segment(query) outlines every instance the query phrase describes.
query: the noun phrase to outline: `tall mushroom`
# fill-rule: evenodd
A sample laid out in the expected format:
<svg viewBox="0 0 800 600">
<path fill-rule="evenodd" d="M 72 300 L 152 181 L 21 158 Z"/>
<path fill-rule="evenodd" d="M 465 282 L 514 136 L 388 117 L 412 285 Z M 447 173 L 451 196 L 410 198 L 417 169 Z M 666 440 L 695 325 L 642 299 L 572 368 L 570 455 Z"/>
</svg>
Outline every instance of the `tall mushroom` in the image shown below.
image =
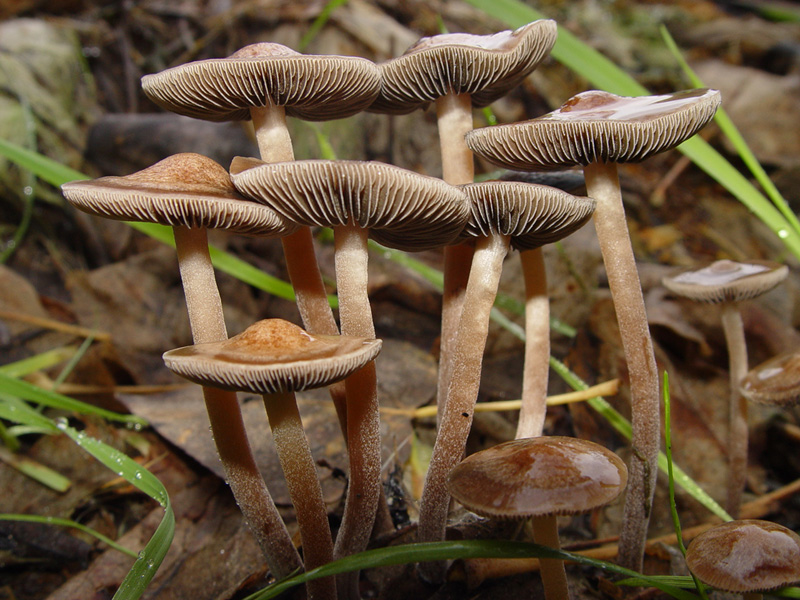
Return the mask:
<svg viewBox="0 0 800 600">
<path fill-rule="evenodd" d="M 479 390 L 482 360 L 487 336 L 490 314 L 496 295 L 504 259 L 511 244 L 518 244 L 530 250 L 566 237 L 588 221 L 594 209 L 594 202 L 587 198 L 579 198 L 552 187 L 515 182 L 492 181 L 461 186 L 470 198 L 472 214 L 463 235 L 474 238 L 476 246 L 455 345 L 452 378 L 448 387 L 444 410 L 425 481 L 420 508 L 418 539 L 423 542 L 444 540 L 450 498 L 446 485 L 448 473 L 463 457 Z M 426 580 L 437 581 L 441 579 L 444 569 L 434 563 L 421 564 L 421 573 Z"/>
<path fill-rule="evenodd" d="M 297 407 L 295 392 L 328 385 L 346 377 L 374 359 L 381 349 L 381 340 L 339 336 L 314 336 L 290 323 L 276 318 L 258 322 L 229 340 L 180 348 L 164 354 L 165 363 L 174 372 L 201 385 L 262 394 L 277 451 L 296 513 L 302 539 L 306 571 L 333 561 L 333 544 L 327 514 L 313 459 Z M 336 589 L 333 577 L 308 582 L 309 597 L 316 599 L 336 599 Z"/>
<path fill-rule="evenodd" d="M 286 116 L 316 121 L 344 118 L 356 114 L 369 106 L 378 94 L 380 78 L 377 66 L 367 59 L 347 56 L 304 55 L 277 43 L 258 43 L 244 47 L 227 58 L 201 60 L 174 67 L 142 78 L 142 86 L 148 97 L 167 110 L 191 117 L 214 121 L 252 120 L 262 160 L 272 162 L 294 160 L 294 153 L 286 122 Z M 317 263 L 310 228 L 301 226 L 294 232 L 281 238 L 289 276 L 297 297 L 298 306 L 304 325 L 310 332 L 332 335 L 338 333 Z M 345 402 L 341 388 L 332 387 L 331 392 L 342 427 L 345 432 Z"/>
<path fill-rule="evenodd" d="M 597 201 L 594 220 L 615 307 L 630 377 L 633 427 L 631 475 L 626 498 L 620 548 L 620 563 L 634 570 L 641 570 L 647 528 L 655 485 L 660 434 L 658 374 L 638 275 L 626 222 L 617 173 L 616 163 L 639 161 L 653 154 L 672 148 L 692 136 L 712 118 L 721 100 L 717 90 L 691 90 L 668 95 L 627 98 L 600 91 L 590 91 L 576 95 L 555 111 L 525 122 L 481 128 L 467 134 L 467 145 L 477 154 L 498 165 L 517 170 L 544 170 L 583 165 L 588 195 Z"/>
<path fill-rule="evenodd" d="M 532 518 L 534 541 L 557 550 L 560 548 L 557 525 L 557 516 L 583 513 L 610 503 L 623 491 L 627 481 L 627 469 L 623 461 L 612 452 L 596 443 L 569 437 L 544 436 L 512 440 L 472 454 L 455 467 L 448 476 L 447 485 L 453 496 L 469 510 L 483 517 L 505 519 L 521 519 Z M 562 560 L 539 559 L 546 600 L 569 600 L 567 582 Z"/>
<path fill-rule="evenodd" d="M 224 228 L 235 232 L 256 235 L 283 235 L 295 227 L 264 206 L 247 201 L 234 190 L 227 171 L 212 160 L 197 154 L 179 154 L 168 158 L 142 171 L 123 177 L 104 177 L 96 180 L 71 182 L 61 186 L 65 198 L 82 211 L 99 216 L 119 220 L 155 222 L 173 227 L 179 264 L 194 343 L 218 342 L 227 339 L 220 298 L 209 254 L 206 228 Z M 236 394 L 204 386 L 203 393 L 214 439 L 229 484 L 239 506 L 265 554 L 269 567 L 276 577 L 285 577 L 300 566 L 300 560 L 281 518 L 267 490 L 249 446 Z"/>
<path fill-rule="evenodd" d="M 464 142 L 464 135 L 473 128 L 472 108 L 485 107 L 503 96 L 523 81 L 549 53 L 555 43 L 557 28 L 553 20 L 538 20 L 511 31 L 503 31 L 489 35 L 473 35 L 462 33 L 444 34 L 423 38 L 395 59 L 379 64 L 382 81 L 380 93 L 368 110 L 391 114 L 406 114 L 435 102 L 438 121 L 443 179 L 453 185 L 472 183 L 474 174 L 473 155 Z M 472 256 L 472 246 L 462 243 L 445 247 L 442 327 L 438 392 L 440 421 L 455 350 L 455 339 Z"/>
<path fill-rule="evenodd" d="M 773 262 L 756 260 L 747 262 L 736 262 L 728 260 L 720 260 L 700 268 L 688 270 L 662 279 L 664 286 L 674 294 L 697 301 L 721 304 L 721 318 L 729 356 L 729 370 L 730 390 L 728 410 L 727 444 L 728 460 L 728 481 L 726 509 L 731 516 L 738 517 L 741 503 L 741 498 L 746 481 L 748 444 L 747 403 L 741 392 L 740 386 L 749 369 L 744 328 L 738 303 L 758 296 L 772 289 L 787 278 L 788 267 Z"/>
<path fill-rule="evenodd" d="M 450 242 L 461 232 L 469 212 L 465 193 L 439 180 L 379 162 L 314 160 L 267 164 L 249 159 L 235 159 L 231 169 L 234 186 L 247 197 L 265 204 L 294 222 L 308 225 L 329 226 L 334 228 L 336 273 L 342 334 L 374 338 L 374 327 L 367 289 L 368 235 L 385 245 L 404 250 L 420 250 L 438 247 Z M 336 557 L 342 557 L 361 550 L 366 546 L 374 518 L 380 482 L 380 421 L 374 365 L 370 364 L 346 381 L 348 404 L 347 413 L 351 477 L 342 525 L 336 543 Z"/>
</svg>

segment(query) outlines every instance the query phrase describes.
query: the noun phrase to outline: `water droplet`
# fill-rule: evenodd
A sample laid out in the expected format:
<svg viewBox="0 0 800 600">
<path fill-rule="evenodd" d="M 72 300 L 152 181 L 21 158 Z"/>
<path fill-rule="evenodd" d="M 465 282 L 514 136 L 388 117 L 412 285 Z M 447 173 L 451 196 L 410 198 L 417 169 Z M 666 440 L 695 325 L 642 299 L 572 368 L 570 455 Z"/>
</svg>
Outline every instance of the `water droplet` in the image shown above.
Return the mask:
<svg viewBox="0 0 800 600">
<path fill-rule="evenodd" d="M 23 194 L 26 196 L 32 196 L 33 194 L 33 187 L 31 186 L 25 186 L 23 189 Z"/>
<path fill-rule="evenodd" d="M 56 426 L 58 429 L 63 431 L 67 429 L 68 425 L 68 420 L 64 417 L 59 417 L 55 420 Z"/>
<path fill-rule="evenodd" d="M 782 229 L 777 232 L 778 237 L 782 239 L 785 239 L 789 237 L 789 233 L 786 229 Z"/>
<path fill-rule="evenodd" d="M 140 480 L 144 477 L 143 476 L 141 471 L 136 471 L 134 475 L 134 477 L 136 480 Z"/>
</svg>

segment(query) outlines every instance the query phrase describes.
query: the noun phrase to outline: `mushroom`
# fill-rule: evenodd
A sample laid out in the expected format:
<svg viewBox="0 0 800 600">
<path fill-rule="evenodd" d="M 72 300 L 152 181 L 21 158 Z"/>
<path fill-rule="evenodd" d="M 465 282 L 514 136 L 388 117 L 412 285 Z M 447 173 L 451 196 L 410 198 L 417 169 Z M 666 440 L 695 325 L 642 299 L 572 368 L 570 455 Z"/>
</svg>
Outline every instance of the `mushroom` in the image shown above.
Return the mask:
<svg viewBox="0 0 800 600">
<path fill-rule="evenodd" d="M 472 215 L 463 235 L 475 238 L 476 247 L 457 335 L 451 381 L 448 387 L 444 411 L 425 481 L 420 508 L 418 539 L 423 542 L 444 540 L 449 500 L 446 484 L 447 475 L 463 457 L 479 390 L 482 360 L 487 336 L 490 314 L 496 295 L 504 259 L 511 243 L 529 251 L 567 236 L 589 221 L 595 204 L 589 198 L 578 198 L 552 187 L 515 182 L 492 181 L 461 186 L 471 200 Z M 422 577 L 437 582 L 444 573 L 433 563 L 421 564 Z M 538 399 L 544 404 L 545 395 Z"/>
<path fill-rule="evenodd" d="M 367 290 L 367 235 L 386 245 L 404 250 L 420 250 L 438 247 L 452 241 L 462 231 L 469 210 L 464 192 L 439 180 L 379 162 L 310 160 L 268 164 L 250 159 L 236 158 L 231 166 L 232 178 L 237 189 L 247 197 L 266 204 L 292 221 L 306 225 L 328 226 L 334 228 L 337 289 L 339 296 L 342 334 L 374 338 L 374 328 Z M 336 541 L 335 556 L 339 558 L 361 550 L 366 546 L 372 525 L 380 482 L 380 421 L 374 365 L 370 364 L 347 381 L 347 411 L 351 477 L 342 525 Z"/>
<path fill-rule="evenodd" d="M 633 570 L 641 571 L 647 527 L 655 485 L 660 435 L 658 374 L 639 280 L 624 213 L 617 173 L 616 163 L 642 160 L 650 155 L 672 148 L 692 136 L 712 118 L 721 100 L 717 90 L 692 90 L 667 95 L 627 98 L 600 91 L 589 91 L 576 95 L 555 111 L 528 121 L 473 130 L 466 137 L 467 145 L 477 154 L 498 165 L 515 170 L 545 170 L 583 165 L 588 195 L 597 201 L 594 221 L 607 272 L 630 376 L 633 427 L 632 442 L 631 483 L 628 487 L 621 535 L 620 562 Z"/>
<path fill-rule="evenodd" d="M 165 364 L 175 373 L 201 385 L 262 394 L 279 459 L 296 513 L 302 539 L 306 571 L 333 561 L 333 543 L 325 505 L 312 456 L 297 407 L 295 392 L 327 385 L 345 378 L 375 358 L 381 349 L 381 340 L 342 336 L 311 335 L 295 325 L 279 319 L 269 319 L 258 322 L 226 341 L 189 346 L 164 353 Z M 336 599 L 335 581 L 330 577 L 308 582 L 310 598 Z"/>
<path fill-rule="evenodd" d="M 447 485 L 451 494 L 470 511 L 487 518 L 508 519 L 532 519 L 534 542 L 556 549 L 560 548 L 557 526 L 557 516 L 583 513 L 612 502 L 624 489 L 627 481 L 627 469 L 623 461 L 612 452 L 596 443 L 568 437 L 546 436 L 513 440 L 470 455 L 454 468 L 448 476 Z M 563 562 L 555 559 L 539 559 L 546 600 L 568 600 L 569 596 Z"/>
<path fill-rule="evenodd" d="M 748 370 L 748 361 L 744 328 L 738 303 L 758 296 L 772 289 L 787 278 L 788 267 L 773 262 L 756 260 L 747 262 L 736 262 L 728 260 L 720 260 L 701 268 L 687 270 L 662 280 L 664 286 L 672 293 L 696 301 L 721 304 L 721 316 L 729 357 L 729 370 L 730 388 L 727 441 L 729 471 L 726 510 L 734 517 L 738 516 L 746 477 L 748 443 L 747 404 L 741 393 L 741 383 Z"/>
<path fill-rule="evenodd" d="M 474 175 L 473 155 L 464 142 L 465 133 L 473 129 L 472 108 L 487 106 L 521 83 L 551 51 L 558 31 L 553 20 L 538 20 L 511 31 L 503 31 L 490 35 L 473 35 L 462 33 L 444 34 L 422 38 L 402 55 L 379 65 L 382 81 L 380 93 L 369 110 L 389 114 L 406 114 L 434 102 L 436 106 L 442 160 L 443 180 L 454 185 L 472 183 Z M 457 328 L 472 257 L 472 248 L 467 242 L 446 247 L 445 252 L 442 323 L 439 380 L 437 394 L 440 420 L 452 369 Z"/>
<path fill-rule="evenodd" d="M 720 590 L 743 594 L 747 600 L 760 600 L 763 591 L 771 591 L 800 581 L 800 537 L 792 530 L 772 522 L 757 520 L 739 520 L 721 524 L 698 535 L 688 546 L 685 557 L 689 569 L 704 583 Z"/>
<path fill-rule="evenodd" d="M 800 353 L 794 351 L 781 354 L 764 362 L 750 370 L 740 383 L 740 390 L 747 400 L 760 404 L 783 407 L 796 406 L 800 401 Z"/>
<path fill-rule="evenodd" d="M 197 154 L 177 154 L 142 171 L 123 177 L 105 177 L 94 180 L 69 182 L 61 187 L 67 200 L 82 211 L 98 216 L 119 220 L 155 222 L 173 227 L 179 264 L 194 343 L 218 342 L 227 339 L 221 302 L 209 254 L 206 228 L 221 228 L 252 235 L 282 235 L 295 228 L 268 208 L 246 200 L 234 190 L 227 171 L 212 160 Z M 265 555 L 272 573 L 277 577 L 287 576 L 301 565 L 300 559 L 264 483 L 250 448 L 236 394 L 204 386 L 203 393 L 214 440 L 232 492 Z"/>
<path fill-rule="evenodd" d="M 314 121 L 344 118 L 364 110 L 377 96 L 380 84 L 379 72 L 374 62 L 358 57 L 302 54 L 276 43 L 257 43 L 244 47 L 227 58 L 200 60 L 175 67 L 142 78 L 143 91 L 155 102 L 167 110 L 191 117 L 214 121 L 252 120 L 262 160 L 272 162 L 294 160 L 294 153 L 286 122 L 286 115 Z M 300 227 L 294 232 L 281 238 L 288 271 L 303 323 L 311 333 L 338 334 L 316 259 L 311 232 L 308 227 Z M 333 385 L 331 394 L 346 438 L 346 410 L 343 390 Z"/>
</svg>

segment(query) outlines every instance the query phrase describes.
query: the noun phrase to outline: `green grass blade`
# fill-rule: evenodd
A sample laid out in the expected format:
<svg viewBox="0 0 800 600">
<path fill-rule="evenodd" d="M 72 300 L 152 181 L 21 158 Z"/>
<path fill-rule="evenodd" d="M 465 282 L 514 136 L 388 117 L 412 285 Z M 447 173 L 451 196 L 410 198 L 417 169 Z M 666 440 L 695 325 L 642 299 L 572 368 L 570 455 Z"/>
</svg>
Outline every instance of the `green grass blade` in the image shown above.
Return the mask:
<svg viewBox="0 0 800 600">
<path fill-rule="evenodd" d="M 73 345 L 48 350 L 34 356 L 0 366 L 0 373 L 16 378 L 23 377 L 32 373 L 50 368 L 68 360 L 76 354 L 78 347 Z"/>
<path fill-rule="evenodd" d="M 11 160 L 24 169 L 28 169 L 40 178 L 52 185 L 57 187 L 69 181 L 90 178 L 86 175 L 63 165 L 43 155 L 12 143 L 0 138 L 0 154 Z"/>
<path fill-rule="evenodd" d="M 657 588 L 679 600 L 698 600 L 695 595 L 676 587 L 607 562 L 531 543 L 491 540 L 465 540 L 461 541 L 439 542 L 412 544 L 367 551 L 334 562 L 274 584 L 265 590 L 249 596 L 246 600 L 268 600 L 293 587 L 314 579 L 351 571 L 418 562 L 452 559 L 485 558 L 546 558 L 571 561 L 583 565 L 601 569 L 607 572 L 628 577 L 638 577 L 645 581 L 647 585 Z"/>
<path fill-rule="evenodd" d="M 137 558 L 138 554 L 117 543 L 103 534 L 93 529 L 75 521 L 68 519 L 55 517 L 19 514 L 0 513 L 0 520 L 23 522 L 27 522 L 66 527 L 78 530 L 92 536 L 112 548 L 133 558 Z"/>
<path fill-rule="evenodd" d="M 0 446 L 0 460 L 26 476 L 57 492 L 62 493 L 67 491 L 71 486 L 71 480 L 50 468 L 36 461 L 24 456 L 19 455 L 9 450 L 4 447 Z"/>
<path fill-rule="evenodd" d="M 307 31 L 302 37 L 297 48 L 299 52 L 303 52 L 309 43 L 313 40 L 328 21 L 333 10 L 347 3 L 348 0 L 329 0 Z"/>
</svg>

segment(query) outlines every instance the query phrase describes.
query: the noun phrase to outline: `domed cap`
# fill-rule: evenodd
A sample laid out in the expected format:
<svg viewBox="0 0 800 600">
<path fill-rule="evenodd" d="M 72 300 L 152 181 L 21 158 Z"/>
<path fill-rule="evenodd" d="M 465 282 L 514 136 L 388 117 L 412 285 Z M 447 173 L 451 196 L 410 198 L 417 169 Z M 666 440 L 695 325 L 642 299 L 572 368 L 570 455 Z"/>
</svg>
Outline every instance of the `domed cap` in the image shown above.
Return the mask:
<svg viewBox="0 0 800 600">
<path fill-rule="evenodd" d="M 511 169 L 532 171 L 562 168 L 566 166 L 585 165 L 595 162 L 631 162 L 640 161 L 653 154 L 673 148 L 693 135 L 708 123 L 715 113 L 722 99 L 718 90 L 696 89 L 665 95 L 637 97 L 623 97 L 603 91 L 589 91 L 576 95 L 558 109 L 540 117 L 523 122 L 482 128 L 471 131 L 466 137 L 467 144 L 475 153 L 496 164 Z"/>
<path fill-rule="evenodd" d="M 532 249 L 560 240 L 583 226 L 592 217 L 596 201 L 586 197 L 577 197 L 550 186 L 506 181 L 488 181 L 460 186 L 471 200 L 471 216 L 461 237 L 474 237 L 501 234 L 511 236 L 511 245 L 520 250 Z"/>
<path fill-rule="evenodd" d="M 260 394 L 298 391 L 324 386 L 343 379 L 377 357 L 382 344 L 381 340 L 342 336 L 311 335 L 298 326 L 280 319 L 267 319 L 250 326 L 243 332 L 225 341 L 188 346 L 166 352 L 163 356 L 166 366 L 178 375 L 201 385 Z"/>
<path fill-rule="evenodd" d="M 195 61 L 142 77 L 142 89 L 156 103 L 169 111 L 196 118 L 213 121 L 250 120 L 250 108 L 272 105 L 285 107 L 287 115 L 313 121 L 336 119 L 353 115 L 369 106 L 377 96 L 380 84 L 379 70 L 372 61 L 358 57 L 319 55 L 303 55 L 279 44 L 271 43 L 258 43 L 243 48 L 227 58 Z"/>
<path fill-rule="evenodd" d="M 405 169 L 378 162 L 309 160 L 267 164 L 253 159 L 236 159 L 231 166 L 233 183 L 242 194 L 256 201 L 264 203 L 294 222 L 309 226 L 338 226 L 352 222 L 370 231 L 370 235 L 381 244 L 407 251 L 418 251 L 448 244 L 461 232 L 469 215 L 468 201 L 463 191 L 436 178 L 424 176 Z"/>
<path fill-rule="evenodd" d="M 556 40 L 557 28 L 553 20 L 538 20 L 512 31 L 503 31 L 492 35 L 444 34 L 421 39 L 401 56 L 379 65 L 383 77 L 380 94 L 369 110 L 382 113 L 401 114 L 409 113 L 451 92 L 458 94 L 470 93 L 473 107 L 487 106 L 521 83 L 551 50 Z"/>
<path fill-rule="evenodd" d="M 749 400 L 757 403 L 778 406 L 792 406 L 800 403 L 800 352 L 795 351 L 777 356 L 751 369 L 742 380 L 740 385 L 741 393 Z"/>
<path fill-rule="evenodd" d="M 227 171 L 214 161 L 198 154 L 185 153 L 171 156 L 144 170 L 122 177 L 104 177 L 93 180 L 76 181 L 64 184 L 61 189 L 66 199 L 78 209 L 97 216 L 118 220 L 152 222 L 172 226 L 220 228 L 243 234 L 273 236 L 287 235 L 297 228 L 267 207 L 245 199 L 234 189 Z"/>
<path fill-rule="evenodd" d="M 771 522 L 756 520 L 739 520 L 725 523 L 708 530 L 696 537 L 687 547 L 686 560 L 691 571 L 703 582 L 721 590 L 738 593 L 768 591 L 800 581 L 800 536 L 785 527 Z"/>
<path fill-rule="evenodd" d="M 769 261 L 756 260 L 745 262 L 738 262 L 727 260 L 720 260 L 702 268 L 689 270 L 663 279 L 662 284 L 674 294 L 694 300 L 714 303 L 745 300 L 756 297 L 774 288 L 788 277 L 788 267 Z"/>
<path fill-rule="evenodd" d="M 574 438 L 551 436 L 543 436 L 506 442 L 471 455 L 465 459 L 450 472 L 447 485 L 451 494 L 468 509 L 482 516 L 507 519 L 539 516 L 581 513 L 609 503 L 619 495 L 627 483 L 627 469 L 623 461 L 612 452 L 595 443 Z"/>
</svg>

